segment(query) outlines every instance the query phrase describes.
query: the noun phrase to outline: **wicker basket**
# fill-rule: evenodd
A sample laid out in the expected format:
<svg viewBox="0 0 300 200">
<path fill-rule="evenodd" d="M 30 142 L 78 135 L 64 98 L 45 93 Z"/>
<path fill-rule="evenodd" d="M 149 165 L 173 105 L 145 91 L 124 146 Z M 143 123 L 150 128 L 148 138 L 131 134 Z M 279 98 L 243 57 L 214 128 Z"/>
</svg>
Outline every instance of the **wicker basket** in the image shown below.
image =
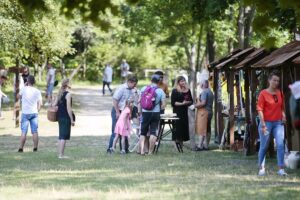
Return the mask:
<svg viewBox="0 0 300 200">
<path fill-rule="evenodd" d="M 47 116 L 48 120 L 52 122 L 56 122 L 57 120 L 57 115 L 56 117 L 57 113 L 57 108 L 53 107 L 49 107 L 47 111 Z"/>
</svg>

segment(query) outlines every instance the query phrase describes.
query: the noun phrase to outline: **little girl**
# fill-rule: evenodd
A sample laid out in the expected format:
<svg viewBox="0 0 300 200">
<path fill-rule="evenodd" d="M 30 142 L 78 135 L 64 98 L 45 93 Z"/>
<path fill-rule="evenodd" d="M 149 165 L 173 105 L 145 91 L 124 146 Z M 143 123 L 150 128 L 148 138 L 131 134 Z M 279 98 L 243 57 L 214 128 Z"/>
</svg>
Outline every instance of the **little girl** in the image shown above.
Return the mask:
<svg viewBox="0 0 300 200">
<path fill-rule="evenodd" d="M 121 136 L 122 149 L 121 154 L 125 154 L 125 138 L 129 136 L 131 131 L 131 121 L 130 123 L 132 108 L 132 102 L 131 100 L 127 100 L 126 103 L 126 105 L 124 109 L 119 117 L 115 127 L 115 137 L 113 143 L 112 150 L 114 151 L 116 147 L 116 143 L 117 143 L 120 136 Z"/>
</svg>

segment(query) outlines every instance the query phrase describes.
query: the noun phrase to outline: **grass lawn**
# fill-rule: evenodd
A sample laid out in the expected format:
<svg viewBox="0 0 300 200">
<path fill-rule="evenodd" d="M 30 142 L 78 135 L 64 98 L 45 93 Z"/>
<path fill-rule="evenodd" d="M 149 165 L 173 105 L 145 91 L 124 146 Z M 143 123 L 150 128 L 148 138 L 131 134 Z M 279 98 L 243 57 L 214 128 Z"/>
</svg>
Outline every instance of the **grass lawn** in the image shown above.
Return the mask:
<svg viewBox="0 0 300 200">
<path fill-rule="evenodd" d="M 244 157 L 241 153 L 217 150 L 217 146 L 212 145 L 212 150 L 204 152 L 193 152 L 184 148 L 184 154 L 177 153 L 172 142 L 162 142 L 158 155 L 142 156 L 133 153 L 123 156 L 118 153 L 111 155 L 106 154 L 106 149 L 110 127 L 109 109 L 111 108 L 110 97 L 102 97 L 99 92 L 99 96 L 91 96 L 95 102 L 101 101 L 104 108 L 96 115 L 81 116 L 80 112 L 82 108 L 78 107 L 78 119 L 83 123 L 81 119 L 96 120 L 100 127 L 106 127 L 102 133 L 96 131 L 88 132 L 92 130 L 85 120 L 83 124 L 77 123 L 73 130 L 71 139 L 68 143 L 65 154 L 71 158 L 63 160 L 57 159 L 57 124 L 49 123 L 45 116 L 45 108 L 40 114 L 40 139 L 38 152 L 32 152 L 31 134 L 28 134 L 28 139 L 23 153 L 16 153 L 19 143 L 20 130 L 13 127 L 12 112 L 9 107 L 5 107 L 5 120 L 0 120 L 0 199 L 45 200 L 52 199 L 179 199 L 299 199 L 300 189 L 300 170 L 287 170 L 289 177 L 280 177 L 276 175 L 276 159 L 267 159 L 267 177 L 257 177 L 257 156 Z M 77 95 L 77 100 L 84 97 Z M 101 105 L 96 104 L 97 109 Z"/>
<path fill-rule="evenodd" d="M 56 137 L 41 137 L 39 151 L 32 153 L 32 142 L 28 140 L 24 153 L 17 153 L 18 137 L 9 135 L 0 135 L 0 177 L 0 199 L 215 199 L 219 198 L 224 199 L 298 199 L 300 190 L 300 171 L 288 171 L 289 176 L 284 178 L 276 176 L 275 160 L 268 160 L 268 177 L 256 177 L 256 156 L 246 157 L 239 153 L 215 150 L 204 152 L 191 152 L 187 150 L 182 154 L 177 153 L 171 143 L 163 142 L 158 155 L 148 156 L 140 156 L 134 153 L 124 156 L 117 153 L 113 155 L 106 155 L 105 150 L 107 137 L 99 136 L 83 136 L 73 137 L 67 146 L 66 153 L 71 158 L 63 160 L 58 159 L 56 153 Z"/>
</svg>

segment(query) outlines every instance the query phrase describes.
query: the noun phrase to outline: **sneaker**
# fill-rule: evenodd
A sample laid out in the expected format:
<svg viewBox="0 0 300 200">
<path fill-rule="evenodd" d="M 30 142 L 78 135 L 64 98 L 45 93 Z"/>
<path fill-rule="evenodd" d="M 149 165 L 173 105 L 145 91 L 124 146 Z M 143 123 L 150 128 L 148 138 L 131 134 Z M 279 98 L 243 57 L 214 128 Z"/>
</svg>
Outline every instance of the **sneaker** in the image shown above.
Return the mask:
<svg viewBox="0 0 300 200">
<path fill-rule="evenodd" d="M 62 159 L 69 159 L 69 157 L 64 155 L 61 155 L 57 158 Z"/>
<path fill-rule="evenodd" d="M 37 148 L 33 148 L 33 152 L 37 152 Z"/>
<path fill-rule="evenodd" d="M 258 175 L 259 176 L 265 176 L 266 174 L 265 168 L 263 168 L 259 170 Z"/>
<path fill-rule="evenodd" d="M 287 176 L 288 175 L 285 171 L 284 169 L 279 169 L 281 170 L 278 170 L 277 174 L 280 176 Z"/>
<path fill-rule="evenodd" d="M 22 153 L 23 151 L 24 150 L 20 148 L 19 147 L 18 152 Z"/>
<path fill-rule="evenodd" d="M 197 147 L 196 150 L 197 151 L 203 151 L 203 148 L 201 148 Z"/>
<path fill-rule="evenodd" d="M 122 155 L 125 155 L 126 153 L 125 149 L 124 151 L 123 149 L 121 152 Z"/>
</svg>

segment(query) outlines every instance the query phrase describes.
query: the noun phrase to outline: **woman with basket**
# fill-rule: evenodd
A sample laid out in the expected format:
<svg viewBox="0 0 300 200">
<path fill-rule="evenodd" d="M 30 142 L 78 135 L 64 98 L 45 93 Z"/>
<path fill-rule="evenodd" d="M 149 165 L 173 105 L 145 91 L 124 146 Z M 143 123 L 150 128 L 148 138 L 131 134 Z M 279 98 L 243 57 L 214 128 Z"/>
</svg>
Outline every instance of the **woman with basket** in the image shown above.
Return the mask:
<svg viewBox="0 0 300 200">
<path fill-rule="evenodd" d="M 57 106 L 57 115 L 56 113 L 58 123 L 59 125 L 59 141 L 58 145 L 59 153 L 59 157 L 60 159 L 67 158 L 64 154 L 65 144 L 66 146 L 66 141 L 70 139 L 71 128 L 71 124 L 73 127 L 75 124 L 75 116 L 72 111 L 72 97 L 70 92 L 69 91 L 70 88 L 69 83 L 70 83 L 69 79 L 63 79 L 62 84 L 57 96 L 57 97 L 53 105 Z"/>
</svg>

